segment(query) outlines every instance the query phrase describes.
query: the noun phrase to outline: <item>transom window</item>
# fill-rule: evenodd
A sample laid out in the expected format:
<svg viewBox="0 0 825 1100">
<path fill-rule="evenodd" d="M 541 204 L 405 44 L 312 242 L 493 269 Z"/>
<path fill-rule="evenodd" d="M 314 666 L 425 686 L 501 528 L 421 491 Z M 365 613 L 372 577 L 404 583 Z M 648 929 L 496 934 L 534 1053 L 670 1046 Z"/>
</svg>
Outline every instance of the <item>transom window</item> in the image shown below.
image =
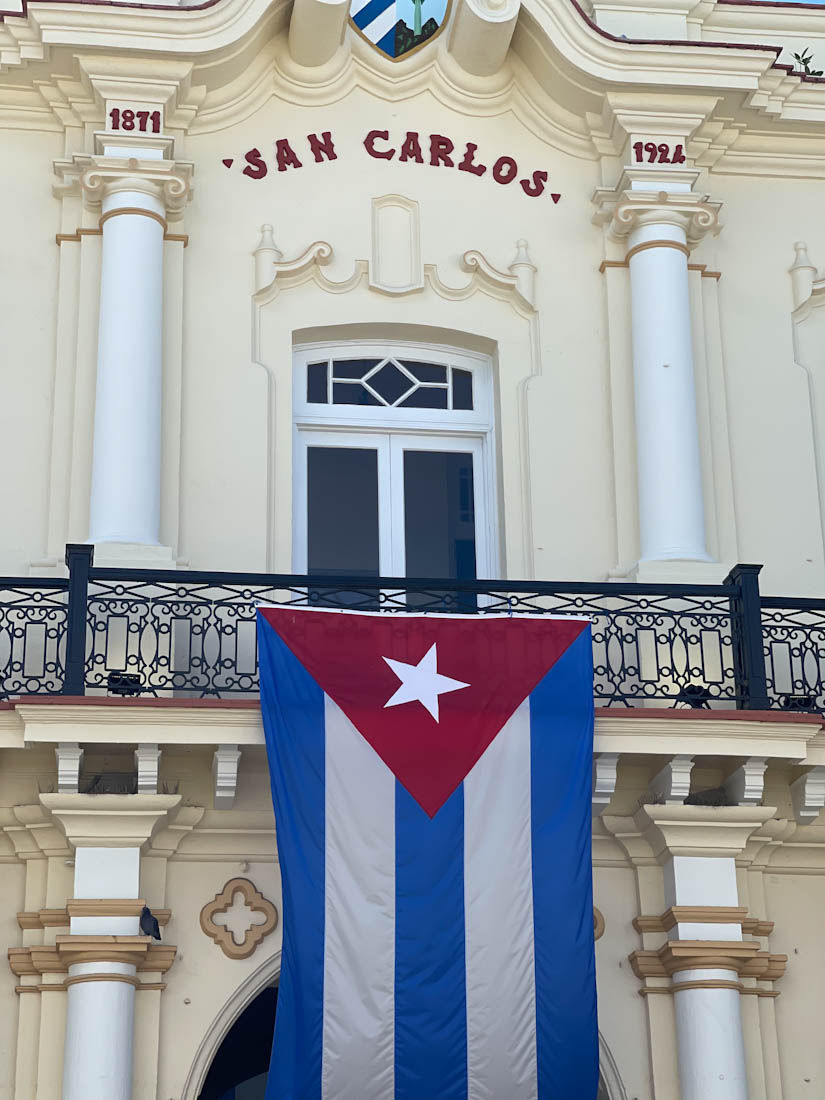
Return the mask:
<svg viewBox="0 0 825 1100">
<path fill-rule="evenodd" d="M 472 371 L 445 363 L 389 358 L 334 358 L 308 363 L 306 369 L 306 392 L 308 404 L 322 404 L 468 410 L 473 410 L 473 376 Z"/>
</svg>

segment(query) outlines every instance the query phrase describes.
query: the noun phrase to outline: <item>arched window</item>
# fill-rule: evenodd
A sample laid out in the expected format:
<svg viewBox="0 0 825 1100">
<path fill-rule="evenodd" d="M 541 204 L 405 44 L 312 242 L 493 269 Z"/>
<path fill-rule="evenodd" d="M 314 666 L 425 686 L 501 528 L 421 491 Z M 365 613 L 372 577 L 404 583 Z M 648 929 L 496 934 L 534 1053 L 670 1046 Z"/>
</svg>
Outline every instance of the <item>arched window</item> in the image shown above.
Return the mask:
<svg viewBox="0 0 825 1100">
<path fill-rule="evenodd" d="M 317 344 L 296 349 L 294 387 L 294 570 L 318 576 L 344 575 L 466 579 L 496 575 L 497 549 L 492 409 L 492 370 L 487 357 L 438 346 L 370 341 L 350 344 Z"/>
</svg>

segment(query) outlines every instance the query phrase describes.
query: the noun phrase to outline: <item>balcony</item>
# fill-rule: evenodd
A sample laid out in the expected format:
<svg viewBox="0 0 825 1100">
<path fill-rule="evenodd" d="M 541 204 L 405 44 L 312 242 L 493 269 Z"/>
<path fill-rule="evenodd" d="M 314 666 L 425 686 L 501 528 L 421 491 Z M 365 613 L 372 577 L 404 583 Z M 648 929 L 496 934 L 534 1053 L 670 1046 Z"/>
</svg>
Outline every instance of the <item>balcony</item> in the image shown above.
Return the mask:
<svg viewBox="0 0 825 1100">
<path fill-rule="evenodd" d="M 367 610 L 390 614 L 421 612 L 444 614 L 575 615 L 592 619 L 596 705 L 614 707 L 680 707 L 821 712 L 825 707 L 825 600 L 761 596 L 758 565 L 737 565 L 721 585 L 666 585 L 580 582 L 472 581 L 127 570 L 94 567 L 91 546 L 67 546 L 68 578 L 0 578 L 0 699 L 37 695 L 246 698 L 258 696 L 254 611 L 259 603 Z"/>
</svg>

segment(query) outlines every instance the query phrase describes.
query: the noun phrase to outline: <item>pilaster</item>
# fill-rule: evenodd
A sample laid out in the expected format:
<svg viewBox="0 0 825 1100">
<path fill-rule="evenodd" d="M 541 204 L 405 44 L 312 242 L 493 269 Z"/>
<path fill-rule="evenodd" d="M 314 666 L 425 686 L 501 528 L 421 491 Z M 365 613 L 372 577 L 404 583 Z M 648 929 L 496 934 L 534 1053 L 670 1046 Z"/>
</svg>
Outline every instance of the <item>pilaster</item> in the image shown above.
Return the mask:
<svg viewBox="0 0 825 1100">
<path fill-rule="evenodd" d="M 760 1049 L 761 1029 L 749 1027 L 747 1045 L 743 1039 L 742 1014 L 754 1015 L 739 1000 L 776 997 L 774 982 L 784 975 L 787 957 L 765 950 L 763 942 L 774 927 L 760 915 L 751 915 L 740 897 L 737 881 L 737 859 L 752 860 L 774 833 L 775 809 L 750 805 L 712 808 L 674 805 L 644 805 L 634 816 L 632 829 L 626 819 L 608 819 L 608 825 L 621 844 L 636 851 L 635 862 L 654 860 L 662 869 L 663 912 L 638 916 L 633 923 L 643 943 L 629 958 L 634 974 L 640 979 L 652 1025 L 659 994 L 674 997 L 682 1100 L 746 1100 L 749 1080 L 757 1079 L 771 1057 Z"/>
<path fill-rule="evenodd" d="M 708 459 L 701 453 L 693 341 L 694 319 L 692 315 L 688 263 L 692 248 L 707 234 L 718 232 L 720 204 L 693 190 L 699 171 L 674 165 L 635 164 L 624 168 L 616 188 L 596 188 L 594 222 L 604 227 L 607 240 L 622 247 L 623 260 L 606 259 L 603 266 L 621 266 L 629 269 L 639 545 L 637 564 L 629 571 L 633 580 L 719 582 L 722 578 L 708 550 L 705 492 Z"/>
</svg>

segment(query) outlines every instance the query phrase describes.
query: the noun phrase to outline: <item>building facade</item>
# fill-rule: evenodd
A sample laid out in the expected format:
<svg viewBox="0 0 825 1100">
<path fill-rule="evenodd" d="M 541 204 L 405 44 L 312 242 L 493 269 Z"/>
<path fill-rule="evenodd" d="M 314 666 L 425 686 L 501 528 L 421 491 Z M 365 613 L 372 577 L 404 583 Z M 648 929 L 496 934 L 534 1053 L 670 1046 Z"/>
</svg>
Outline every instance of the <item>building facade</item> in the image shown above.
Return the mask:
<svg viewBox="0 0 825 1100">
<path fill-rule="evenodd" d="M 808 1100 L 825 1095 L 825 1053 L 818 1033 L 825 904 L 825 313 L 825 225 L 820 212 L 825 163 L 825 24 L 817 6 L 732 0 L 395 0 L 215 0 L 199 5 L 6 0 L 0 23 L 0 127 L 3 153 L 2 302 L 0 609 L 0 927 L 9 965 L 0 969 L 0 1100 L 254 1100 L 262 1095 L 280 966 L 282 893 L 255 677 L 255 602 L 471 612 L 569 611 L 593 616 L 597 714 L 593 791 L 593 857 L 603 1100 Z M 146 934 L 144 905 L 159 919 L 161 940 Z"/>
</svg>

